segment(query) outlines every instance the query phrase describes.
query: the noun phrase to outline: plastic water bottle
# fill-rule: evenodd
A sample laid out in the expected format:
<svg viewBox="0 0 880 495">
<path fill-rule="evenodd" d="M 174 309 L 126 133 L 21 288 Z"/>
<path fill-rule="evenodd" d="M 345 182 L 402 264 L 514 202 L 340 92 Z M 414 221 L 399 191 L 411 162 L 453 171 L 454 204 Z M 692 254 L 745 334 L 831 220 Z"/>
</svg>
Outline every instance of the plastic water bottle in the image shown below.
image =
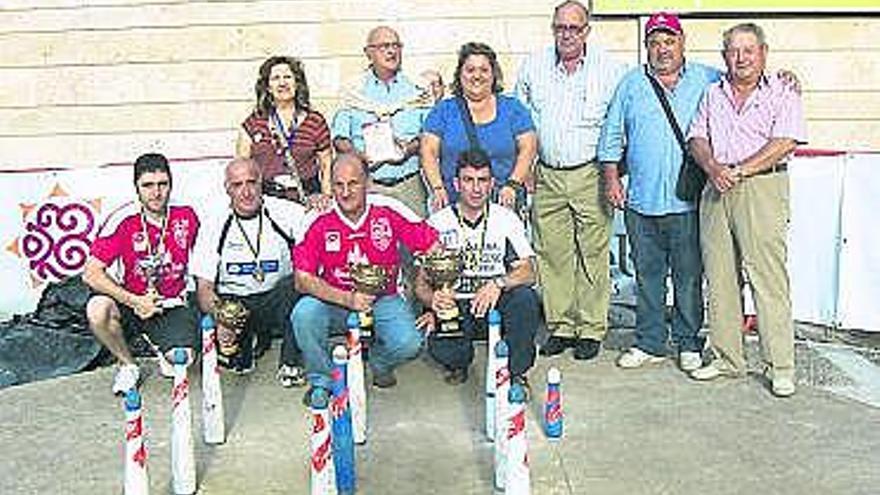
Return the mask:
<svg viewBox="0 0 880 495">
<path fill-rule="evenodd" d="M 561 389 L 561 373 L 557 368 L 551 367 L 547 373 L 547 392 L 544 407 L 544 428 L 546 436 L 551 439 L 557 439 L 562 437 L 563 431 L 563 415 Z"/>
</svg>

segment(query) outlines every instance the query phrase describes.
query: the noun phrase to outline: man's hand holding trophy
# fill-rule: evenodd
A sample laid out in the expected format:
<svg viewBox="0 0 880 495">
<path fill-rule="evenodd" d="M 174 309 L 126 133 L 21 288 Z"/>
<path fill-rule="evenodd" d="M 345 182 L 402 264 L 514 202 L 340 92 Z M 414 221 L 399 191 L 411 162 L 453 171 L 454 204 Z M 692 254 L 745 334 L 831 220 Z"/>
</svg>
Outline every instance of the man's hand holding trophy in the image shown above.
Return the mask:
<svg viewBox="0 0 880 495">
<path fill-rule="evenodd" d="M 463 263 L 458 252 L 451 250 L 437 250 L 420 256 L 419 260 L 427 276 L 429 284 L 434 291 L 434 295 L 432 299 L 432 308 L 439 321 L 439 331 L 435 334 L 439 338 L 463 337 L 463 333 L 460 323 L 460 312 L 455 297 L 454 289 L 463 268 Z"/>
<path fill-rule="evenodd" d="M 351 302 L 350 307 L 358 312 L 361 330 L 361 339 L 372 337 L 373 318 L 371 306 L 377 297 L 384 294 L 387 289 L 388 279 L 388 274 L 383 267 L 366 263 L 349 264 L 349 272 L 356 291 L 351 294 Z"/>
</svg>

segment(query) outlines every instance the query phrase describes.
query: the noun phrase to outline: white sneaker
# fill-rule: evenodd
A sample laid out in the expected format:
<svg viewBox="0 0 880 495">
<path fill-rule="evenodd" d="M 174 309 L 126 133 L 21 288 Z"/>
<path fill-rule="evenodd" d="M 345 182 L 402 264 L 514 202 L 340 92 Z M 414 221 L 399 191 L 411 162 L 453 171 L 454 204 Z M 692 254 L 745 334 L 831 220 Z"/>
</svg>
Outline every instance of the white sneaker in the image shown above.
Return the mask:
<svg viewBox="0 0 880 495">
<path fill-rule="evenodd" d="M 703 366 L 702 356 L 699 352 L 691 351 L 686 351 L 679 354 L 679 366 L 681 370 L 687 373 L 697 370 Z"/>
<path fill-rule="evenodd" d="M 163 357 L 158 357 L 157 360 L 158 364 L 158 368 L 161 376 L 165 378 L 174 378 L 174 368 L 172 364 L 168 360 Z"/>
<path fill-rule="evenodd" d="M 632 347 L 620 356 L 616 364 L 621 368 L 628 369 L 638 368 L 646 364 L 656 364 L 664 361 L 666 357 L 657 356 L 647 353 L 636 347 Z"/>
<path fill-rule="evenodd" d="M 777 397 L 783 398 L 791 396 L 795 394 L 796 388 L 793 379 L 785 377 L 778 377 L 773 379 L 772 384 L 772 393 Z"/>
<path fill-rule="evenodd" d="M 135 364 L 127 364 L 118 366 L 112 387 L 113 394 L 118 395 L 124 394 L 130 390 L 136 388 L 140 380 L 140 375 L 138 366 Z"/>
<path fill-rule="evenodd" d="M 720 377 L 735 377 L 740 376 L 722 359 L 717 357 L 707 365 L 690 372 L 691 379 L 692 378 L 699 381 L 710 381 Z"/>
<path fill-rule="evenodd" d="M 301 367 L 286 364 L 280 366 L 276 374 L 276 378 L 283 387 L 287 388 L 304 386 L 306 382 L 305 374 Z"/>
</svg>

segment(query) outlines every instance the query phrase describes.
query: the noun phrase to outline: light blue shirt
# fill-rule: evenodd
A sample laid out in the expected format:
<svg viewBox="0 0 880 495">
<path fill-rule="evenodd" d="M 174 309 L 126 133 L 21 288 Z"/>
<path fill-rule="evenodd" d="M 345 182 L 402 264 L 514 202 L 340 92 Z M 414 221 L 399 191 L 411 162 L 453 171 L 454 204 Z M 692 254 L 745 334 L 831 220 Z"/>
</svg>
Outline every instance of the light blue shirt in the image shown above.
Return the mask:
<svg viewBox="0 0 880 495">
<path fill-rule="evenodd" d="M 600 136 L 597 157 L 600 162 L 616 162 L 621 159 L 625 146 L 628 175 L 627 206 L 643 215 L 656 216 L 693 211 L 697 205 L 678 199 L 675 194 L 676 184 L 683 158 L 681 149 L 660 102 L 646 76 L 644 66 L 639 66 L 626 74 L 614 92 Z M 671 91 L 663 88 L 680 128 L 685 135 L 696 113 L 701 99 L 709 84 L 718 80 L 721 74 L 717 69 L 697 63 L 686 62 L 682 69 L 679 81 Z"/>
<path fill-rule="evenodd" d="M 386 83 L 377 78 L 371 69 L 367 69 L 362 75 L 359 89 L 362 96 L 369 101 L 385 105 L 394 105 L 417 99 L 422 92 L 401 71 L 390 81 Z M 377 115 L 369 111 L 347 107 L 337 111 L 332 121 L 331 132 L 333 138 L 342 137 L 351 140 L 355 148 L 360 151 L 364 151 L 363 126 L 380 120 Z M 394 136 L 408 142 L 420 134 L 424 120 L 431 108 L 412 108 L 406 107 L 396 112 L 391 118 Z M 400 165 L 385 165 L 372 172 L 373 179 L 387 180 L 407 177 L 419 171 L 419 158 L 416 154 Z"/>
<path fill-rule="evenodd" d="M 586 45 L 586 51 L 578 67 L 572 74 L 568 74 L 559 60 L 553 46 L 532 54 L 525 59 L 519 72 L 516 87 L 516 96 L 529 110 L 537 130 L 539 145 L 538 154 L 542 163 L 553 168 L 571 168 L 593 160 L 596 156 L 596 146 L 608 104 L 619 81 L 626 71 L 626 66 L 607 53 L 603 48 L 592 42 Z"/>
</svg>

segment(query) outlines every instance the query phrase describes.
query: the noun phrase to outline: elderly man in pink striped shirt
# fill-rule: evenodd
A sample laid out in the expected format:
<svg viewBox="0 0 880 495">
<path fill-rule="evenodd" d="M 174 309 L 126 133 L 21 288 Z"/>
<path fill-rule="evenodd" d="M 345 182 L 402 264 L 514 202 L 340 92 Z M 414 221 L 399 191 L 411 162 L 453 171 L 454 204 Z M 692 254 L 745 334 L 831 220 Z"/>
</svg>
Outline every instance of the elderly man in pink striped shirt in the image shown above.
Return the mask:
<svg viewBox="0 0 880 495">
<path fill-rule="evenodd" d="M 690 374 L 696 380 L 710 380 L 724 376 L 740 377 L 746 373 L 740 329 L 742 310 L 740 275 L 745 269 L 754 288 L 764 360 L 768 362 L 773 394 L 782 398 L 794 394 L 794 337 L 786 260 L 786 232 L 789 215 L 786 161 L 799 143 L 805 142 L 805 128 L 800 95 L 776 76 L 764 73 L 768 49 L 762 29 L 754 23 L 735 25 L 724 33 L 722 53 L 727 67 L 727 74 L 708 88 L 688 134 L 690 151 L 708 176 L 708 183 L 703 193 L 700 206 L 701 243 L 709 294 L 709 316 L 714 361 Z"/>
</svg>

